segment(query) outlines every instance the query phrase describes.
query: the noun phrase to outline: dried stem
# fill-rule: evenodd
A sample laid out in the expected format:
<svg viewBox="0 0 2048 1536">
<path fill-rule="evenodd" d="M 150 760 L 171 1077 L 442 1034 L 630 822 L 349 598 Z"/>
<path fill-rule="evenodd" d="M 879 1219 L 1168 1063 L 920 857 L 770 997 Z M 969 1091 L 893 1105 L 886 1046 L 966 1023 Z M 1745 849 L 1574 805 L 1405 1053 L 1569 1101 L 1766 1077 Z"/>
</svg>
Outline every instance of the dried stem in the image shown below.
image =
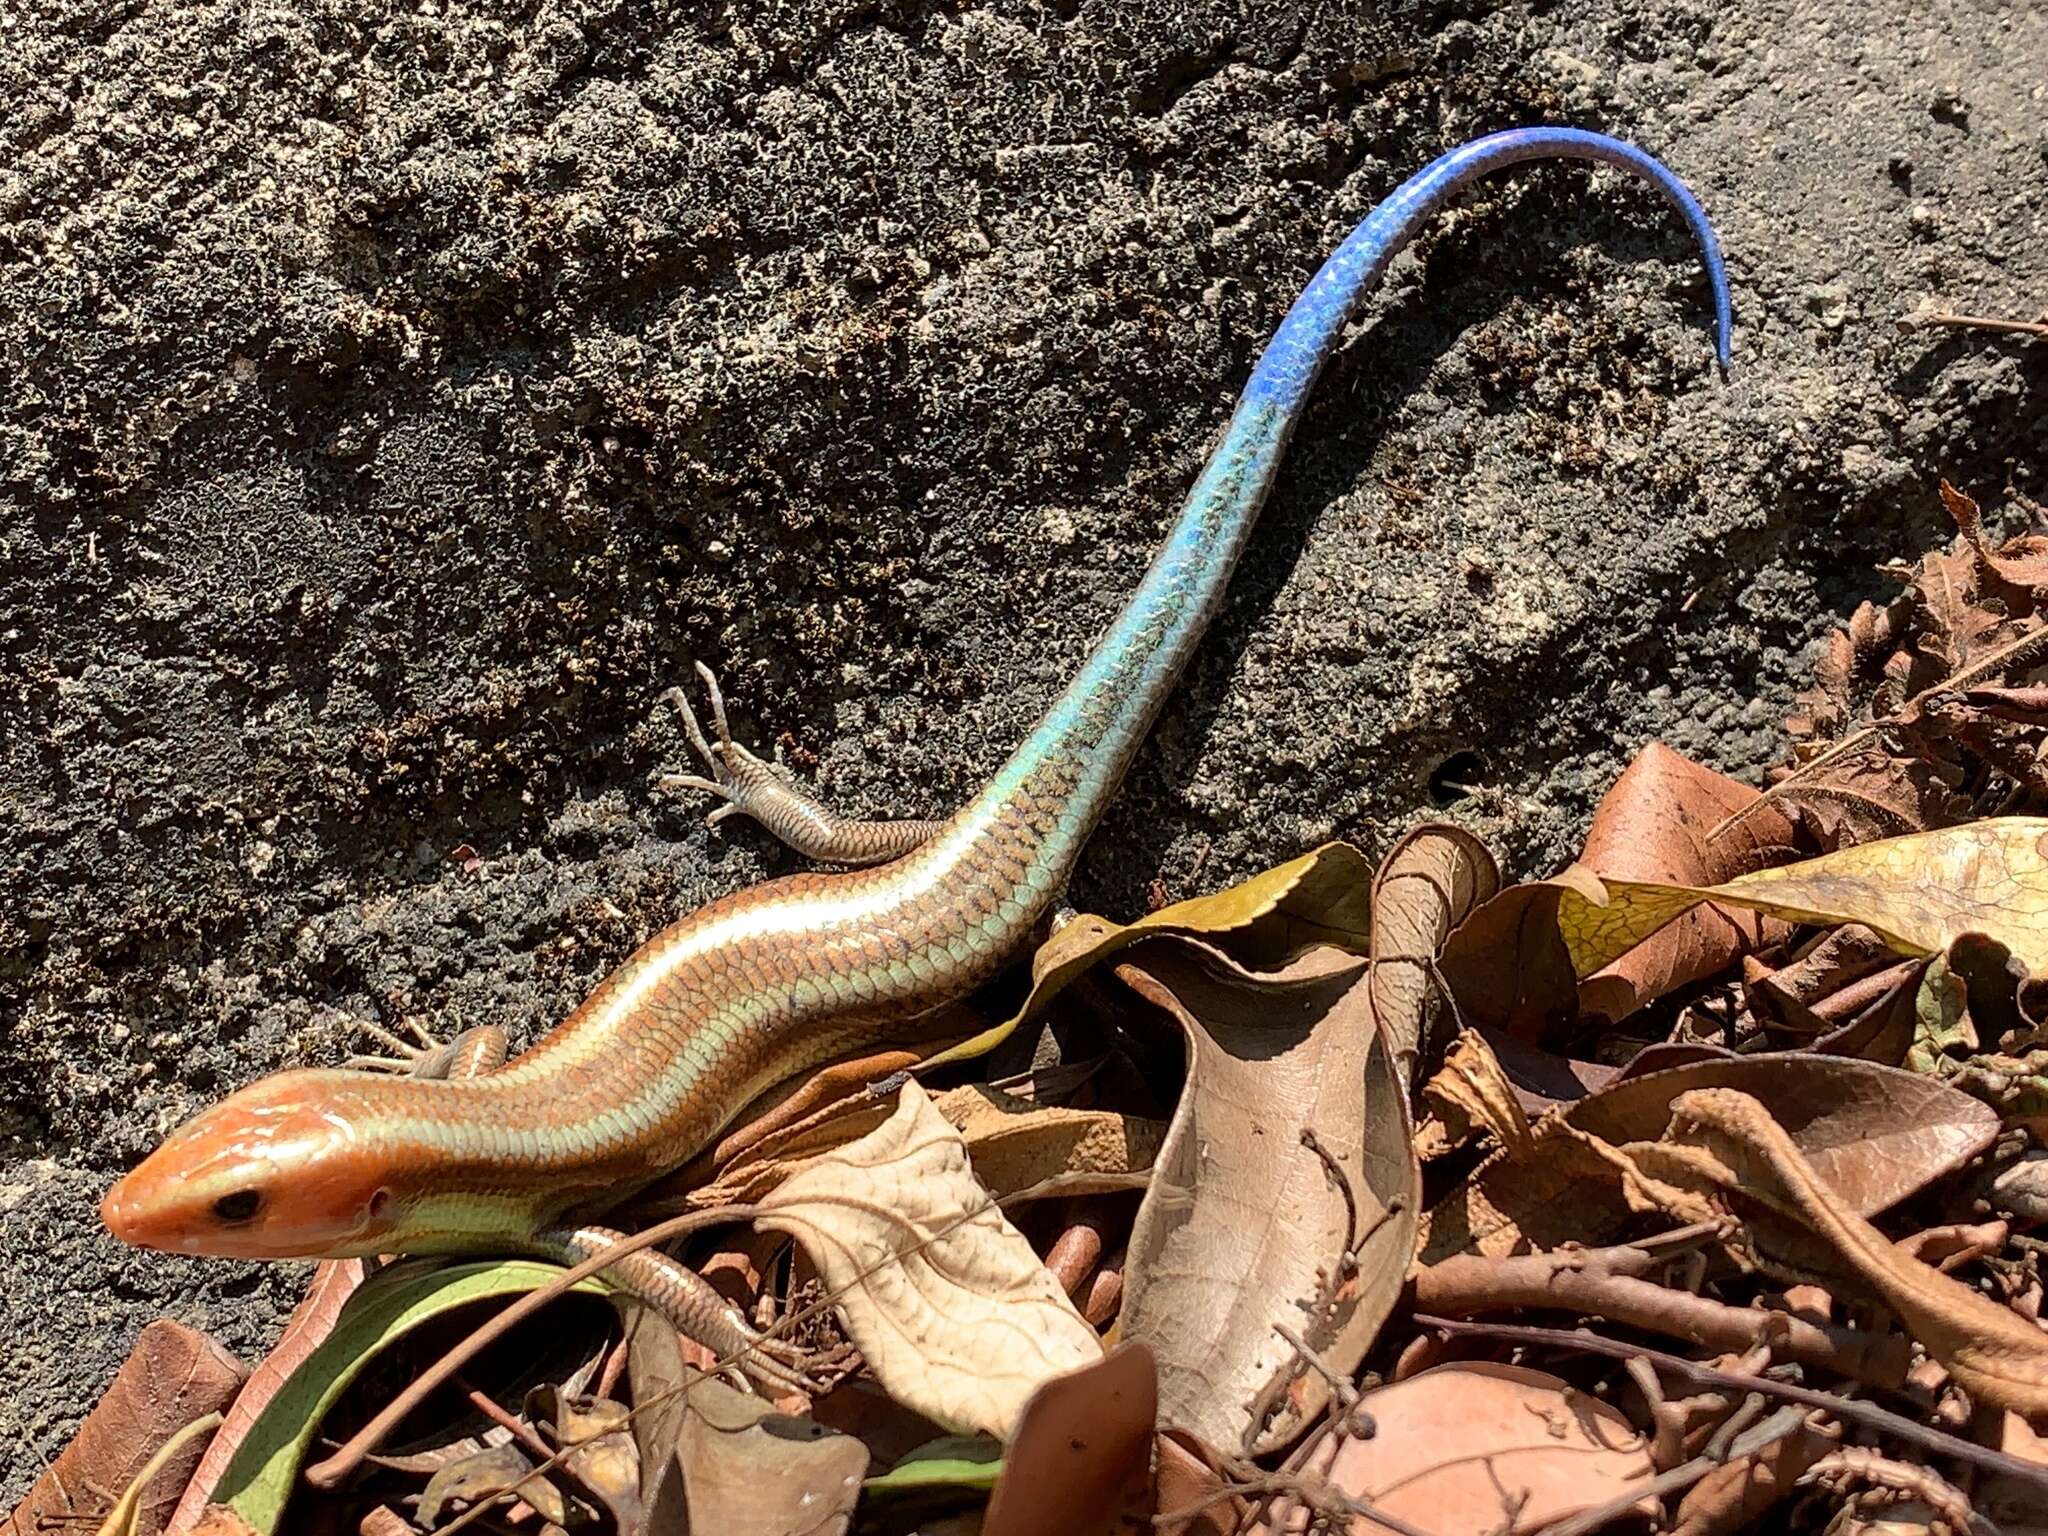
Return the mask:
<svg viewBox="0 0 2048 1536">
<path fill-rule="evenodd" d="M 1901 1334 L 1874 1334 L 1818 1324 L 1785 1313 L 1737 1307 L 1639 1278 L 1662 1262 L 1666 1256 L 1631 1246 L 1494 1258 L 1464 1254 L 1421 1269 L 1413 1279 L 1417 1310 L 1449 1317 L 1520 1308 L 1561 1310 L 1597 1316 L 1724 1352 L 1740 1352 L 1766 1344 L 1775 1357 L 1835 1372 L 1875 1386 L 1894 1390 L 1904 1382 L 1912 1342 Z"/>
<path fill-rule="evenodd" d="M 1921 311 L 1901 315 L 1896 322 L 1901 329 L 1911 331 L 1934 326 L 1961 328 L 2048 338 L 2048 320 L 2024 321 L 1993 317 L 1972 316 L 1941 311 Z"/>
</svg>

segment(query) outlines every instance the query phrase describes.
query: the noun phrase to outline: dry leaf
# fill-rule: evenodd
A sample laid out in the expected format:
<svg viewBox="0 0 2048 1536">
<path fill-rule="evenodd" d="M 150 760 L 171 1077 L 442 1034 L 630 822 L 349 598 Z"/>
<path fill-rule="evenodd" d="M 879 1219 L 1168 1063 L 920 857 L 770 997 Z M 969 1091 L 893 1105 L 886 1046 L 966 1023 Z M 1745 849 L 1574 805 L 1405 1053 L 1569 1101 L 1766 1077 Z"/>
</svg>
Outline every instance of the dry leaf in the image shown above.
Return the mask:
<svg viewBox="0 0 2048 1536">
<path fill-rule="evenodd" d="M 1156 1435 L 1154 1445 L 1157 1514 L 1153 1526 L 1159 1536 L 1239 1536 L 1252 1508 L 1231 1486 L 1235 1480 L 1201 1443 L 1179 1431 L 1163 1430 Z"/>
<path fill-rule="evenodd" d="M 757 1225 L 796 1237 L 834 1296 L 849 1335 L 890 1394 L 950 1429 L 1006 1436 L 1028 1397 L 1043 1381 L 1101 1358 L 1100 1342 L 1030 1247 L 972 1175 L 965 1143 L 916 1083 L 905 1085 L 897 1111 L 886 1123 L 854 1143 L 797 1167 L 765 1201 Z"/>
<path fill-rule="evenodd" d="M 1229 936 L 1229 950 L 1244 964 L 1273 969 L 1312 945 L 1327 945 L 1364 952 L 1369 942 L 1370 867 L 1357 849 L 1336 841 L 1225 890 L 1167 906 L 1123 926 L 1090 914 L 1078 915 L 1052 936 L 1032 958 L 1033 984 L 1025 1002 L 1009 1020 L 927 1059 L 927 1068 L 973 1058 L 992 1050 L 1049 999 L 1092 966 L 1130 944 L 1162 934 Z"/>
<path fill-rule="evenodd" d="M 164 1318 L 146 1326 L 109 1387 L 70 1442 L 1 1525 L 0 1530 L 30 1532 L 82 1515 L 96 1522 L 107 1515 L 107 1502 L 122 1492 L 156 1453 L 189 1424 L 226 1409 L 245 1378 L 242 1364 L 209 1337 Z M 192 1442 L 155 1475 L 135 1508 L 132 1530 L 147 1536 L 160 1532 L 200 1459 L 203 1446 Z"/>
<path fill-rule="evenodd" d="M 1840 1443 L 1840 1429 L 1824 1421 L 1820 1426 L 1810 1425 L 1751 1456 L 1738 1458 L 1712 1470 L 1681 1498 L 1670 1536 L 1736 1536 L 1755 1529 L 1766 1512 L 1795 1494 L 1797 1479 Z"/>
<path fill-rule="evenodd" d="M 451 1503 L 473 1508 L 517 1486 L 517 1498 L 558 1529 L 570 1522 L 570 1505 L 558 1485 L 546 1476 L 531 1476 L 535 1464 L 518 1445 L 506 1442 L 466 1455 L 435 1470 L 422 1491 L 416 1513 L 418 1523 L 430 1530 L 441 1522 L 441 1516 Z M 583 1524 L 595 1518 L 595 1512 L 579 1504 L 577 1524 Z"/>
<path fill-rule="evenodd" d="M 2037 1424 L 2048 1423 L 2048 1332 L 1980 1293 L 1911 1257 L 1849 1208 L 1761 1103 L 1746 1094 L 1723 1088 L 1691 1091 L 1674 1100 L 1671 1139 L 1704 1152 L 1725 1172 L 1721 1187 L 1745 1200 L 1759 1201 L 1824 1244 L 1838 1260 L 1835 1273 L 1852 1278 L 1890 1307 L 1920 1345 L 1977 1401 L 2012 1410 Z"/>
<path fill-rule="evenodd" d="M 2048 785 L 2041 758 L 2048 741 L 2024 679 L 2048 653 L 2048 632 L 2036 607 L 2047 539 L 2025 534 L 1994 550 L 1986 545 L 1976 504 L 1944 483 L 1941 496 L 1963 534 L 1951 550 L 1926 555 L 1916 567 L 1891 567 L 1909 586 L 1906 595 L 1882 610 L 1864 603 L 1844 630 L 1833 635 L 1815 669 L 1815 685 L 1786 724 L 1795 744 L 1793 766 L 1777 771 L 1769 800 L 1800 815 L 1828 849 L 1949 824 L 1979 811 L 2011 807 L 2014 784 L 2027 792 L 2027 808 L 2037 808 Z"/>
<path fill-rule="evenodd" d="M 1395 1301 L 1413 1252 L 1420 1187 L 1402 1088 L 1373 1019 L 1365 962 L 1338 950 L 1319 948 L 1270 975 L 1256 975 L 1188 939 L 1151 940 L 1119 963 L 1116 974 L 1180 1023 L 1190 1050 L 1186 1084 L 1130 1239 L 1119 1335 L 1149 1344 L 1159 1363 L 1161 1421 L 1215 1444 L 1237 1447 L 1251 1427 L 1262 1445 L 1285 1443 L 1328 1399 L 1323 1377 L 1304 1370 L 1275 1324 L 1295 1329 L 1339 1373 L 1354 1369 Z M 1346 1272 L 1347 1245 L 1358 1266 Z M 1321 1154 L 1303 1142 L 1312 1131 Z"/>
<path fill-rule="evenodd" d="M 1590 827 L 1580 862 L 1606 880 L 1622 878 L 1692 886 L 1710 886 L 1782 859 L 1795 844 L 1791 825 L 1769 807 L 1761 807 L 1712 837 L 1715 828 L 1762 798 L 1757 790 L 1694 763 L 1665 746 L 1654 743 L 1642 750 L 1603 798 Z M 1695 908 L 1578 985 L 1580 1013 L 1620 1021 L 1645 1004 L 1724 968 L 1736 958 L 1784 939 L 1785 925 L 1757 915 L 1708 906 Z"/>
<path fill-rule="evenodd" d="M 1409 831 L 1387 854 L 1374 880 L 1370 918 L 1373 1016 L 1386 1035 L 1395 1071 L 1404 1088 L 1413 1083 L 1417 1058 L 1431 1041 L 1442 1000 L 1437 961 L 1449 933 L 1500 889 L 1499 869 L 1487 847 L 1461 828 L 1429 823 Z"/>
<path fill-rule="evenodd" d="M 1601 879 L 1582 869 L 1569 870 L 1555 882 L 1561 888 L 1556 919 L 1577 974 L 1586 975 L 1625 953 L 1696 902 L 1709 900 L 1767 912 L 1793 921 L 1829 925 L 1860 922 L 1905 955 L 1935 955 L 1964 933 L 1981 933 L 1999 942 L 2033 974 L 2048 970 L 2048 817 L 2000 818 L 1849 847 L 1809 861 L 1763 870 L 1708 888 Z"/>
<path fill-rule="evenodd" d="M 193 1528 L 193 1536 L 257 1536 L 252 1528 L 231 1509 L 222 1505 L 213 1504 L 203 1507 Z"/>
<path fill-rule="evenodd" d="M 628 1410 L 618 1402 L 546 1384 L 527 1394 L 526 1416 L 529 1421 L 552 1426 L 552 1442 L 566 1450 L 565 1469 L 610 1512 L 617 1536 L 639 1536 L 646 1527 L 641 1491 L 642 1477 L 640 1451 L 633 1438 Z"/>
<path fill-rule="evenodd" d="M 1445 1055 L 1444 1064 L 1422 1091 L 1440 1118 L 1453 1145 L 1476 1133 L 1486 1134 L 1515 1157 L 1525 1157 L 1532 1149 L 1532 1128 L 1520 1099 L 1494 1051 L 1478 1033 L 1469 1030 L 1461 1032 Z"/>
<path fill-rule="evenodd" d="M 1156 1369 L 1149 1350 L 1141 1343 L 1126 1343 L 1094 1365 L 1047 1382 L 1036 1391 L 1021 1413 L 982 1527 L 983 1536 L 1106 1536 L 1122 1528 L 1121 1513 L 1140 1504 L 1148 1488 L 1157 1403 Z"/>
<path fill-rule="evenodd" d="M 647 1526 L 650 1533 L 671 1529 L 705 1533 L 746 1533 L 750 1536 L 835 1536 L 848 1530 L 869 1462 L 868 1450 L 857 1439 L 832 1431 L 812 1420 L 778 1412 L 770 1404 L 710 1377 L 696 1377 L 684 1399 L 676 1450 L 688 1520 L 680 1527 Z"/>
<path fill-rule="evenodd" d="M 1583 1137 L 1613 1149 L 1662 1136 L 1678 1095 L 1700 1088 L 1733 1088 L 1763 1101 L 1849 1210 L 1873 1216 L 1957 1168 L 1989 1146 L 1999 1128 L 1998 1115 L 1969 1095 L 1927 1077 L 1850 1058 L 1786 1053 L 1708 1060 L 1620 1081 L 1537 1123 L 1526 1154 L 1491 1156 L 1431 1211 L 1423 1261 L 1433 1263 L 1465 1251 L 1494 1255 L 1607 1241 L 1629 1217 L 1618 1167 L 1589 1151 Z"/>
<path fill-rule="evenodd" d="M 1609 1501 L 1650 1480 L 1654 1471 L 1648 1444 L 1618 1411 L 1551 1375 L 1517 1366 L 1471 1362 L 1436 1367 L 1362 1395 L 1359 1406 L 1378 1428 L 1370 1438 L 1334 1438 L 1312 1456 L 1306 1470 L 1381 1512 L 1438 1536 L 1492 1536 L 1530 1531 Z M 1295 1536 L 1307 1527 L 1298 1505 L 1282 1519 L 1254 1527 L 1259 1536 Z M 1378 1529 L 1360 1518 L 1355 1529 Z"/>
<path fill-rule="evenodd" d="M 964 1135 L 975 1176 L 999 1199 L 1056 1179 L 1063 1195 L 1140 1188 L 1166 1129 L 1160 1120 L 1097 1109 L 1075 1109 L 1021 1099 L 989 1085 L 969 1084 L 936 1095 L 933 1102 L 940 1113 Z M 721 1204 L 754 1203 L 777 1186 L 796 1163 L 846 1144 L 884 1122 L 894 1108 L 886 1099 L 844 1099 L 762 1136 L 713 1181 L 687 1193 L 684 1206 L 704 1210 Z"/>
<path fill-rule="evenodd" d="M 1600 802 L 1580 861 L 1554 880 L 1517 886 L 1488 898 L 1443 946 L 1442 972 L 1466 1020 L 1535 1042 L 1581 1013 L 1620 1020 L 1655 998 L 1718 971 L 1734 959 L 1782 936 L 1784 925 L 1759 916 L 1709 907 L 1685 912 L 1686 902 L 1649 941 L 1584 963 L 1565 932 L 1559 906 L 1574 894 L 1599 898 L 1601 877 L 1701 886 L 1752 871 L 1792 846 L 1791 827 L 1768 807 L 1730 822 L 1761 799 L 1757 792 L 1655 743 L 1643 750 Z"/>
</svg>

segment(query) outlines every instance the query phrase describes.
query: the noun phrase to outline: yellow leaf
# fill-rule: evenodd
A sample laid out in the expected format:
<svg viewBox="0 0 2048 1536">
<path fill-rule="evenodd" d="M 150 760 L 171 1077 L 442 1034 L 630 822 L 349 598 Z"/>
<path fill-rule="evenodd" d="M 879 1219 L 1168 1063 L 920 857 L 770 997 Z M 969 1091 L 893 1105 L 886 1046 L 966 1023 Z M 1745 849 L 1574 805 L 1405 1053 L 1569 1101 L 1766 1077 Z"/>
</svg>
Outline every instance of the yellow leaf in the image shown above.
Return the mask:
<svg viewBox="0 0 2048 1536">
<path fill-rule="evenodd" d="M 1232 957 L 1253 968 L 1274 968 L 1316 943 L 1363 953 L 1369 945 L 1368 921 L 1372 867 L 1354 846 L 1334 841 L 1229 889 L 1175 903 L 1125 926 L 1091 914 L 1078 915 L 1042 946 L 1033 960 L 1033 986 L 1024 1003 L 1010 1019 L 926 1059 L 921 1070 L 977 1057 L 995 1048 L 1047 1000 L 1099 960 L 1139 940 L 1160 934 L 1233 935 Z"/>
<path fill-rule="evenodd" d="M 1820 858 L 1762 870 L 1707 888 L 1602 879 L 1575 865 L 1558 877 L 1557 922 L 1576 973 L 1583 978 L 1614 960 L 1690 907 L 1704 901 L 1747 908 L 1797 922 L 1819 924 L 1862 923 L 1903 954 L 1938 954 L 1962 933 L 1988 934 L 2035 974 L 2048 973 L 2048 818 L 2018 817 L 1987 820 L 1848 847 Z"/>
</svg>

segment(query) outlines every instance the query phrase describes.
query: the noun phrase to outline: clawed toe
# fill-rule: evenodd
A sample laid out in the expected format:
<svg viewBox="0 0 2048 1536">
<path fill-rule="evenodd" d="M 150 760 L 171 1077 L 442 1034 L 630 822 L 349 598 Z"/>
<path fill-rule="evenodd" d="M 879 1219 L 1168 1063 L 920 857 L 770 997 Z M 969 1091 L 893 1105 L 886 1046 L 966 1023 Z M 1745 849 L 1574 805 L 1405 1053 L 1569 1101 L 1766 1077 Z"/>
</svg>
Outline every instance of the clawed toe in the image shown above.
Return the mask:
<svg viewBox="0 0 2048 1536">
<path fill-rule="evenodd" d="M 700 661 L 694 668 L 705 688 L 713 726 L 709 737 L 681 687 L 670 688 L 660 697 L 677 711 L 688 744 L 708 770 L 708 775 L 693 773 L 666 774 L 654 781 L 663 791 L 686 790 L 709 794 L 725 802 L 706 816 L 707 825 L 716 826 L 732 815 L 755 815 L 760 775 L 765 772 L 756 756 L 732 739 L 723 694 L 711 669 Z"/>
<path fill-rule="evenodd" d="M 359 1019 L 352 1021 L 355 1029 L 387 1048 L 392 1055 L 361 1054 L 352 1056 L 343 1063 L 344 1069 L 380 1072 L 402 1075 L 415 1073 L 422 1059 L 443 1048 L 443 1042 L 409 1017 L 401 1020 L 401 1025 L 414 1039 L 409 1041 L 371 1020 Z"/>
</svg>

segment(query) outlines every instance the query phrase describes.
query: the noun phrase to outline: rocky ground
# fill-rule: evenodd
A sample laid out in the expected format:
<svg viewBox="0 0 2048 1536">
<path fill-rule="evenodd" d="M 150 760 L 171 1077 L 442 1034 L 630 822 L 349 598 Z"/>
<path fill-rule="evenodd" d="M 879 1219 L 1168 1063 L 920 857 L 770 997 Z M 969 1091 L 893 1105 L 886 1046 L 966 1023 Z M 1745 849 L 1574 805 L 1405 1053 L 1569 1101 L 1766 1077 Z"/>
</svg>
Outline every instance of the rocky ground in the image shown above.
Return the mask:
<svg viewBox="0 0 2048 1536">
<path fill-rule="evenodd" d="M 1132 583 L 1278 315 L 1348 224 L 1440 149 L 1499 126 L 1559 120 L 1625 134 L 1664 157 L 1705 200 L 1725 240 L 1737 301 L 1737 370 L 1715 377 L 1698 264 L 1667 209 L 1613 172 L 1524 170 L 1470 194 L 1402 261 L 1326 379 L 1227 608 L 1079 870 L 1075 901 L 1115 914 L 1224 882 L 1337 833 L 1379 848 L 1409 819 L 1451 808 L 1525 872 L 1565 858 L 1602 788 L 1652 738 L 1746 776 L 1770 764 L 1814 635 L 1940 527 L 1939 474 L 1996 503 L 2008 482 L 2039 495 L 2048 344 L 1895 325 L 1923 303 L 2023 317 L 2048 307 L 2048 18 L 2020 5 L 1665 0 L 1370 8 L 1345 0 L 1092 0 L 695 5 L 28 1 L 0 25 L 0 1118 L 0 1501 L 12 1500 L 89 1405 L 145 1321 L 167 1311 L 254 1356 L 301 1284 L 301 1267 L 176 1260 L 118 1249 L 93 1214 L 103 1188 L 177 1121 L 253 1075 L 358 1049 L 357 1021 L 546 1026 L 643 937 L 697 902 L 793 864 L 752 829 L 706 833 L 699 805 L 653 791 L 682 748 L 655 695 L 701 657 L 721 671 L 739 723 L 855 812 L 937 812 L 966 797 L 1028 726 Z"/>
</svg>

